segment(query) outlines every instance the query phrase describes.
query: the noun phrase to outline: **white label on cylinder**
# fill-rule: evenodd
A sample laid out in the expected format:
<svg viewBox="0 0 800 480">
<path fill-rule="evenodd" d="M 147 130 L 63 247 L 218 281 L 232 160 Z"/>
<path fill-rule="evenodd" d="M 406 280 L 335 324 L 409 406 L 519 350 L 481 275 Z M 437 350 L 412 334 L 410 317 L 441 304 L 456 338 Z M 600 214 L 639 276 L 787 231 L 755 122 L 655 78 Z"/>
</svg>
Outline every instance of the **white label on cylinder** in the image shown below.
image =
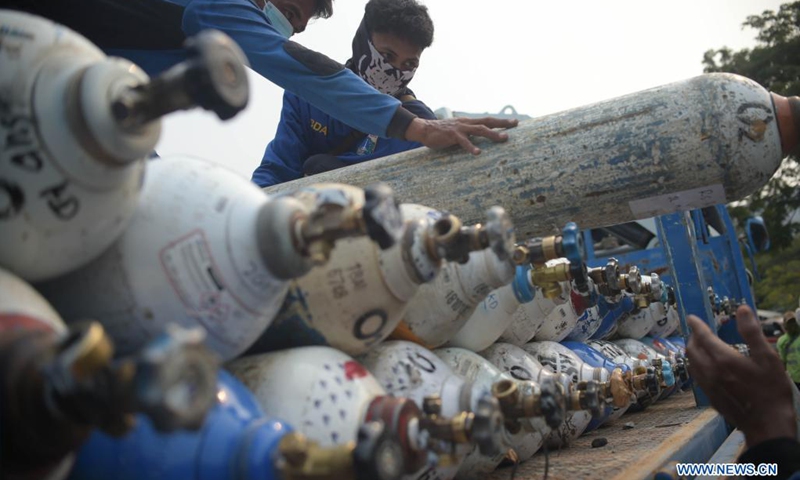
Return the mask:
<svg viewBox="0 0 800 480">
<path fill-rule="evenodd" d="M 629 206 L 635 218 L 647 218 L 680 211 L 686 211 L 726 203 L 726 197 L 724 187 L 720 184 L 713 185 L 641 199 L 630 201 Z"/>
</svg>

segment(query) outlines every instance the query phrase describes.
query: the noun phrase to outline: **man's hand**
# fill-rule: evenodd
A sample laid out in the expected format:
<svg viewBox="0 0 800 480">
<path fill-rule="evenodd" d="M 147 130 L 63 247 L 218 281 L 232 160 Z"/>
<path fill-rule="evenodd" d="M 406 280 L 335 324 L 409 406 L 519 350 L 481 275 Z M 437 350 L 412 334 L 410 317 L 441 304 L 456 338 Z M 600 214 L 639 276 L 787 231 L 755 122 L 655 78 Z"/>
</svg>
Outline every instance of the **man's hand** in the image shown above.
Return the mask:
<svg viewBox="0 0 800 480">
<path fill-rule="evenodd" d="M 412 121 L 405 133 L 406 140 L 418 142 L 431 148 L 437 149 L 449 147 L 453 145 L 459 145 L 467 151 L 475 155 L 480 154 L 481 150 L 470 141 L 469 136 L 478 136 L 487 138 L 495 142 L 505 142 L 508 138 L 508 134 L 492 130 L 494 128 L 508 128 L 515 127 L 518 123 L 518 119 L 510 120 L 487 117 L 475 119 L 469 118 L 456 118 L 441 120 L 428 120 L 416 118 Z"/>
<path fill-rule="evenodd" d="M 709 398 L 714 408 L 744 433 L 747 443 L 751 447 L 767 440 L 779 438 L 795 438 L 797 434 L 791 384 L 785 372 L 779 357 L 766 340 L 752 310 L 744 305 L 737 308 L 736 319 L 738 330 L 750 348 L 750 357 L 745 357 L 719 339 L 702 320 L 692 315 L 686 319 L 692 331 L 687 348 L 687 355 L 690 362 L 689 369 L 692 376 Z"/>
</svg>

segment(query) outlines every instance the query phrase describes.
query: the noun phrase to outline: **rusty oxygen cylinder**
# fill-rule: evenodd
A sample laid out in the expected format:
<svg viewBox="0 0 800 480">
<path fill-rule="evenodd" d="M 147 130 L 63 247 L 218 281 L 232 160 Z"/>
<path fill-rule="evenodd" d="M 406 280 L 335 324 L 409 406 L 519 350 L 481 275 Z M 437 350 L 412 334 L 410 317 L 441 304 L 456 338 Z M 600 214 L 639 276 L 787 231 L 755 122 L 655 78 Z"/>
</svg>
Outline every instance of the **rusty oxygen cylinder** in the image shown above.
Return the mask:
<svg viewBox="0 0 800 480">
<path fill-rule="evenodd" d="M 515 264 L 512 260 L 513 253 L 513 225 L 508 221 L 508 231 L 505 238 L 499 237 L 496 247 L 469 253 L 469 262 L 463 264 L 456 262 L 445 262 L 433 281 L 429 283 L 421 285 L 406 307 L 402 320 L 390 337 L 407 340 L 432 348 L 439 347 L 452 338 L 467 321 L 479 303 L 493 290 L 508 284 L 513 280 L 515 272 Z M 412 204 L 402 204 L 401 209 L 404 218 L 412 220 L 428 217 L 435 221 L 441 217 L 442 213 L 428 207 Z M 490 213 L 507 218 L 505 212 L 496 206 Z"/>
<path fill-rule="evenodd" d="M 395 436 L 402 450 L 404 474 L 409 475 L 450 456 L 453 444 L 471 442 L 466 436 L 467 425 L 443 416 L 436 408 L 436 401 L 423 402 L 427 411 L 421 411 L 415 402 L 407 398 L 388 395 L 374 376 L 359 363 L 344 353 L 329 347 L 309 346 L 243 357 L 227 364 L 227 369 L 252 391 L 264 412 L 290 422 L 297 430 L 323 446 L 331 446 L 355 441 L 359 429 L 368 422 L 382 421 L 387 431 Z"/>
<path fill-rule="evenodd" d="M 106 57 L 102 51 L 76 32 L 35 15 L 0 9 L 0 29 L 4 48 L 0 49 L 0 233 L 0 265 L 29 281 L 45 280 L 74 270 L 101 254 L 124 231 L 136 208 L 146 156 L 152 152 L 160 136 L 160 116 L 196 106 L 215 111 L 220 118 L 229 119 L 246 106 L 249 93 L 244 55 L 234 41 L 220 32 L 208 30 L 186 40 L 189 59 L 153 79 L 127 60 Z"/>
<path fill-rule="evenodd" d="M 114 347 L 99 323 L 87 322 L 66 328 L 59 316 L 35 290 L 12 274 L 0 269 L 0 422 L 2 426 L 0 474 L 3 478 L 64 478 L 75 452 L 95 427 L 118 437 L 128 431 L 137 412 L 145 414 L 159 431 L 167 432 L 182 428 L 198 429 L 215 399 L 216 360 L 202 345 L 202 331 L 171 330 L 151 343 L 133 357 L 113 360 Z"/>
<path fill-rule="evenodd" d="M 472 444 L 457 444 L 454 453 L 454 459 L 449 465 L 429 466 L 406 478 L 413 479 L 445 480 L 455 477 L 465 456 L 473 451 L 492 456 L 507 450 L 510 446 L 507 430 L 503 428 L 504 420 L 499 404 L 492 394 L 490 385 L 477 385 L 467 381 L 455 374 L 447 364 L 432 352 L 415 343 L 404 341 L 385 341 L 357 359 L 375 376 L 389 394 L 408 398 L 420 404 L 424 403 L 426 397 L 438 399 L 441 414 L 463 424 L 465 435 L 472 440 Z"/>
<path fill-rule="evenodd" d="M 552 378 L 562 386 L 567 394 L 567 413 L 562 423 L 549 434 L 558 439 L 555 443 L 562 445 L 568 444 L 587 428 L 594 414 L 599 414 L 605 400 L 600 391 L 599 386 L 594 380 L 580 384 L 574 384 L 571 375 L 564 373 L 556 373 L 551 369 L 543 365 L 534 357 L 521 348 L 514 345 L 499 342 L 479 353 L 502 371 L 507 373 L 517 380 L 529 380 L 540 382 L 546 378 Z"/>
<path fill-rule="evenodd" d="M 381 179 L 397 190 L 398 195 L 440 210 L 456 212 L 464 222 L 478 221 L 490 205 L 505 205 L 521 237 L 553 234 L 567 221 L 576 221 L 583 229 L 628 222 L 673 212 L 695 209 L 742 199 L 765 184 L 781 164 L 782 159 L 797 148 L 800 117 L 800 99 L 772 94 L 753 81 L 737 75 L 715 73 L 704 75 L 566 111 L 529 120 L 508 131 L 510 139 L 504 143 L 479 142 L 483 152 L 478 157 L 454 150 L 437 151 L 417 149 L 274 187 L 275 191 L 323 180 L 363 186 Z"/>
<path fill-rule="evenodd" d="M 205 343 L 226 361 L 238 356 L 265 330 L 275 316 L 286 294 L 291 278 L 305 274 L 315 266 L 326 262 L 335 241 L 343 237 L 368 235 L 387 246 L 392 244 L 400 227 L 399 213 L 390 189 L 380 185 L 367 188 L 369 202 L 363 202 L 364 190 L 330 184 L 311 199 L 303 199 L 303 194 L 268 197 L 254 184 L 221 166 L 197 159 L 177 156 L 152 162 L 148 167 L 138 209 L 125 233 L 98 258 L 76 271 L 38 286 L 68 322 L 82 318 L 99 318 L 122 352 L 134 351 L 171 321 L 187 326 L 202 325 L 209 332 Z M 357 206 L 343 192 L 349 189 L 361 191 L 362 200 Z"/>
<path fill-rule="evenodd" d="M 430 218 L 405 220 L 399 240 L 392 248 L 380 251 L 368 242 L 357 239 L 344 239 L 338 242 L 329 262 L 325 267 L 315 269 L 294 281 L 273 323 L 247 351 L 252 354 L 305 345 L 328 345 L 352 355 L 362 354 L 389 336 L 399 323 L 407 305 L 422 284 L 433 281 L 444 261 L 468 262 L 470 252 L 492 248 L 496 253 L 513 249 L 513 231 L 503 210 L 494 208 L 487 213 L 487 223 L 464 227 L 458 218 L 447 213 L 436 220 Z M 351 199 L 357 205 L 364 200 L 354 188 Z"/>
<path fill-rule="evenodd" d="M 541 446 L 546 435 L 563 422 L 566 409 L 566 393 L 561 386 L 554 378 L 543 378 L 540 383 L 516 380 L 476 353 L 460 348 L 441 348 L 433 352 L 448 364 L 456 374 L 482 388 L 491 387 L 493 395 L 499 400 L 506 422 L 505 428 L 509 437 L 511 457 L 523 461 L 531 457 Z M 481 478 L 496 468 L 504 458 L 503 454 L 493 456 L 485 455 L 473 450 L 466 458 L 459 469 L 458 478 Z"/>
</svg>

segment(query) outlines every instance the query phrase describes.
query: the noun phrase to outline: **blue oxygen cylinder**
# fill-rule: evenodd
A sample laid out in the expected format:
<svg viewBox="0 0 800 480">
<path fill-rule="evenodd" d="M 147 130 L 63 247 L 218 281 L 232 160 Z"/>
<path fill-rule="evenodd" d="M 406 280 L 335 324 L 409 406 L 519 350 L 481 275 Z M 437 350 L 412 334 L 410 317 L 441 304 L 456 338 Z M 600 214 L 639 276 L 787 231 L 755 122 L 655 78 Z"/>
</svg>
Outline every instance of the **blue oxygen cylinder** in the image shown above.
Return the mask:
<svg viewBox="0 0 800 480">
<path fill-rule="evenodd" d="M 218 379 L 217 402 L 208 415 L 201 430 L 194 432 L 183 431 L 170 434 L 159 434 L 145 416 L 136 416 L 136 425 L 125 437 L 118 438 L 95 432 L 79 451 L 69 480 L 256 480 L 279 480 L 326 478 L 346 480 L 366 479 L 397 480 L 402 470 L 402 460 L 395 442 L 385 434 L 380 423 L 372 422 L 359 431 L 358 445 L 346 445 L 322 448 L 293 431 L 292 427 L 276 419 L 265 417 L 253 394 L 240 382 L 225 371 L 220 371 Z"/>
<path fill-rule="evenodd" d="M 618 302 L 614 302 L 607 298 L 601 295 L 598 301 L 599 313 L 601 320 L 600 326 L 591 337 L 593 339 L 602 339 L 606 338 L 612 333 L 616 326 L 618 321 L 628 315 L 635 309 L 635 305 L 633 299 L 630 295 L 622 294 Z"/>
<path fill-rule="evenodd" d="M 96 431 L 79 451 L 70 479 L 77 480 L 127 480 L 182 479 L 190 480 L 211 479 L 220 480 L 247 479 L 276 480 L 280 478 L 274 464 L 279 441 L 292 430 L 289 426 L 273 419 L 265 418 L 253 395 L 241 383 L 226 372 L 219 371 L 217 403 L 209 413 L 202 429 L 196 432 L 181 431 L 170 434 L 159 434 L 146 417 L 136 416 L 137 426 L 123 438 L 116 438 Z"/>
<path fill-rule="evenodd" d="M 560 343 L 575 353 L 583 362 L 592 367 L 605 369 L 611 374 L 615 368 L 620 368 L 624 373 L 631 370 L 629 367 L 617 364 L 604 357 L 598 352 L 585 344 L 580 342 L 564 340 Z M 626 411 L 628 407 L 620 408 L 609 403 L 605 405 L 603 414 L 599 416 L 594 416 L 587 427 L 585 433 L 591 431 L 597 428 L 602 424 L 608 421 L 617 419 Z"/>
</svg>

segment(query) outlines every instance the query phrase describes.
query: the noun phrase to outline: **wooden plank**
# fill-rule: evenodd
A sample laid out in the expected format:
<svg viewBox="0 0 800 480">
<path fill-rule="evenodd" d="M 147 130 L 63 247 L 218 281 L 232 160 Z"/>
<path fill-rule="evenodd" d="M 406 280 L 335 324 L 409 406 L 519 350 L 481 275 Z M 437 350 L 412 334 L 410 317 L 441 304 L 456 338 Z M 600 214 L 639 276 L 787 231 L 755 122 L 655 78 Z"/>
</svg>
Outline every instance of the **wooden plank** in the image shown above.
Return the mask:
<svg viewBox="0 0 800 480">
<path fill-rule="evenodd" d="M 727 431 L 722 417 L 715 410 L 696 408 L 692 394 L 688 392 L 682 392 L 656 404 L 642 412 L 628 413 L 615 422 L 581 437 L 571 447 L 549 453 L 549 463 L 548 480 L 596 479 L 610 479 L 631 480 L 649 478 L 652 473 L 671 461 L 707 461 L 726 437 Z M 518 466 L 515 479 L 519 480 L 544 478 L 545 456 L 540 450 L 533 458 Z M 503 467 L 488 477 L 492 480 L 509 480 L 512 467 Z M 592 440 L 603 437 L 609 442 L 603 447 L 591 448 Z M 627 422 L 633 422 L 636 426 L 631 429 L 622 429 Z"/>
</svg>

